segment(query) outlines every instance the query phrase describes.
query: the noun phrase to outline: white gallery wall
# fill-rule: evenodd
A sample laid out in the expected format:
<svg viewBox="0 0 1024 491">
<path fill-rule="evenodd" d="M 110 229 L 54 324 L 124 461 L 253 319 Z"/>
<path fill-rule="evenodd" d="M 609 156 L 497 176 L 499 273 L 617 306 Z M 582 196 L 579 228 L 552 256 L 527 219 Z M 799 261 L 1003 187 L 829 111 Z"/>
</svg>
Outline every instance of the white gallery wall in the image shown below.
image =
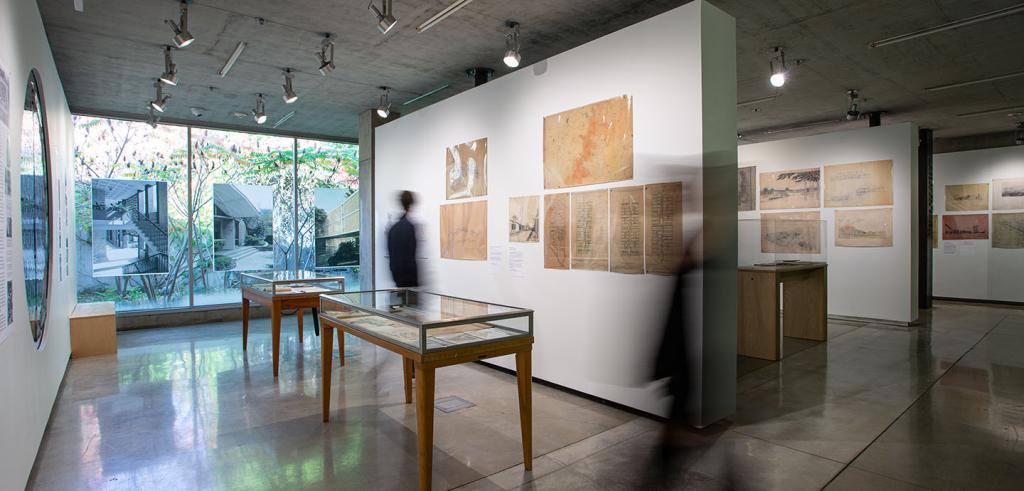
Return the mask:
<svg viewBox="0 0 1024 491">
<path fill-rule="evenodd" d="M 735 196 L 716 190 L 735 189 L 735 20 L 704 2 L 694 2 L 510 74 L 389 123 L 376 129 L 376 288 L 392 287 L 386 254 L 386 229 L 401 212 L 396 198 L 400 190 L 413 190 L 419 199 L 412 218 L 419 226 L 423 274 L 430 291 L 535 309 L 534 377 L 645 411 L 663 413 L 666 400 L 660 390 L 648 382 L 656 347 L 660 340 L 674 279 L 668 276 L 619 274 L 608 272 L 544 269 L 543 243 L 509 243 L 508 199 L 512 197 L 586 191 L 667 182 L 684 182 L 684 229 L 692 233 L 709 215 L 716 218 L 704 230 L 705 243 L 735 243 Z M 634 127 L 634 175 L 632 180 L 564 189 L 543 189 L 543 117 L 621 95 L 632 96 Z M 693 408 L 695 422 L 707 424 L 733 412 L 735 401 L 735 251 L 726 247 L 691 287 L 693 317 L 686 327 L 692 356 L 694 389 L 703 404 Z M 501 262 L 440 259 L 439 205 L 468 200 L 445 200 L 445 147 L 486 137 L 488 141 L 487 244 L 501 249 Z M 522 270 L 509 265 L 510 255 L 522 253 Z M 506 367 L 514 367 L 510 357 L 494 361 Z"/>
<path fill-rule="evenodd" d="M 933 250 L 933 296 L 950 298 L 1018 302 L 1024 302 L 1024 249 L 1012 249 L 992 248 L 991 236 L 993 232 L 990 217 L 989 240 L 945 241 L 941 238 L 942 214 L 963 214 L 1024 213 L 1024 209 L 1014 210 L 992 210 L 993 190 L 992 183 L 993 179 L 1024 178 L 1024 146 L 1009 147 L 940 154 L 934 155 L 933 172 L 933 210 L 938 216 L 939 228 L 938 247 Z M 989 211 L 947 212 L 945 208 L 945 189 L 947 185 L 989 183 Z"/>
<path fill-rule="evenodd" d="M 53 181 L 70 175 L 73 148 L 71 116 L 50 50 L 36 2 L 19 0 L 3 0 L 0 4 L 0 62 L 10 75 L 10 138 L 8 152 L 12 162 L 13 182 L 13 250 L 9 258 L 14 288 L 14 324 L 8 329 L 12 332 L 0 345 L 0 425 L 0 490 L 24 489 L 70 355 L 68 316 L 75 303 L 74 275 L 59 281 L 55 269 L 55 254 L 51 255 L 51 278 L 48 319 L 42 347 L 37 349 L 28 325 L 22 260 L 18 171 L 21 151 L 21 123 L 26 84 L 32 67 L 39 72 L 46 108 Z M 53 208 L 57 212 L 55 198 Z"/>
<path fill-rule="evenodd" d="M 765 211 L 820 211 L 825 225 L 821 242 L 828 264 L 828 315 L 871 319 L 901 323 L 910 323 L 918 319 L 917 236 L 914 232 L 917 212 L 917 127 L 910 123 L 866 128 L 770 142 L 741 145 L 738 151 L 740 167 L 757 166 L 757 173 L 806 168 L 821 168 L 824 176 L 823 166 L 881 160 L 893 160 L 893 247 L 836 247 L 835 242 L 835 208 Z M 759 220 L 761 211 L 759 202 L 758 210 L 738 213 L 740 220 Z"/>
</svg>

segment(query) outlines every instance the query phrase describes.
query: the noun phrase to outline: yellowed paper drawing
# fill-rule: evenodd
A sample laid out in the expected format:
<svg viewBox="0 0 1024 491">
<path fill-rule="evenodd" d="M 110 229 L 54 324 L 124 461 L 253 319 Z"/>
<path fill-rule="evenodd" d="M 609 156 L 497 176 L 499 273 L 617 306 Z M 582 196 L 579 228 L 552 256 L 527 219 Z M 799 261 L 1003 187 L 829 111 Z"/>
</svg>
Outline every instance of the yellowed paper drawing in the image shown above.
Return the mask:
<svg viewBox="0 0 1024 491">
<path fill-rule="evenodd" d="M 893 162 L 889 160 L 876 161 L 824 166 L 825 189 L 824 207 L 849 207 L 893 205 Z"/>
<path fill-rule="evenodd" d="M 644 191 L 642 186 L 615 188 L 610 190 L 611 236 L 610 249 L 610 270 L 614 272 L 632 274 L 644 274 Z"/>
<path fill-rule="evenodd" d="M 892 207 L 882 209 L 850 210 L 835 210 L 835 245 L 839 247 L 893 247 L 893 222 Z"/>
<path fill-rule="evenodd" d="M 487 196 L 487 148 L 488 142 L 486 138 L 476 140 L 446 148 L 446 166 L 445 170 L 446 192 L 446 199 L 452 199 Z"/>
<path fill-rule="evenodd" d="M 572 231 L 571 246 L 571 264 L 573 269 L 608 271 L 609 267 L 608 248 L 608 190 L 599 190 L 589 192 L 571 193 L 571 227 Z"/>
<path fill-rule="evenodd" d="M 682 215 L 683 213 L 682 182 L 645 185 L 646 259 L 646 273 L 667 275 L 676 273 L 683 257 Z"/>
<path fill-rule="evenodd" d="M 821 232 L 820 211 L 805 212 L 761 213 L 761 253 L 807 254 L 821 254 Z"/>
<path fill-rule="evenodd" d="M 545 189 L 553 189 L 626 180 L 633 178 L 633 118 L 631 97 L 623 96 L 598 102 L 545 117 L 543 122 L 544 134 L 543 160 Z"/>
<path fill-rule="evenodd" d="M 544 267 L 550 269 L 569 269 L 569 193 L 564 193 L 544 195 L 545 208 L 544 213 Z"/>
<path fill-rule="evenodd" d="M 809 168 L 774 172 L 760 173 L 760 206 L 761 210 L 808 208 L 820 208 L 820 168 Z"/>
<path fill-rule="evenodd" d="M 487 257 L 487 201 L 474 201 L 472 202 L 441 205 L 440 229 L 441 251 L 441 258 L 485 261 Z"/>
<path fill-rule="evenodd" d="M 989 209 L 988 196 L 989 186 L 986 182 L 979 184 L 967 184 L 945 185 L 945 211 L 983 211 Z"/>
</svg>

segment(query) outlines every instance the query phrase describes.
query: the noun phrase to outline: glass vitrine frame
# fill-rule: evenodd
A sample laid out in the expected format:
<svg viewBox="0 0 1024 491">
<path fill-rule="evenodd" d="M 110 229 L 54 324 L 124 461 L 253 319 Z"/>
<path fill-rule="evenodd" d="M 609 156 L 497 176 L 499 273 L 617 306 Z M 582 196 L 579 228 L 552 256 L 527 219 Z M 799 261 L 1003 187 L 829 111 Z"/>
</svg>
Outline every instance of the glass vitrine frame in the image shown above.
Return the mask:
<svg viewBox="0 0 1024 491">
<path fill-rule="evenodd" d="M 23 263 L 30 329 L 37 348 L 42 350 L 46 332 L 51 272 L 51 260 L 53 256 L 53 208 L 51 188 L 52 168 L 47 116 L 47 107 L 40 74 L 35 68 L 30 70 L 26 86 L 24 112 L 31 111 L 33 120 L 38 126 L 39 134 L 31 136 L 39 138 L 38 161 L 32 161 L 29 175 L 42 177 L 40 188 L 21 189 L 21 199 L 22 251 L 31 243 L 32 254 L 23 254 Z M 37 218 L 44 223 L 25 227 L 26 214 L 41 208 Z M 22 154 L 18 161 L 22 176 L 26 175 L 24 155 L 25 150 L 23 141 Z M 36 189 L 42 191 L 42 197 L 35 194 Z M 42 277 L 33 277 L 38 272 Z M 22 137 L 26 136 L 24 127 Z M 21 121 L 25 121 L 25 112 Z"/>
<path fill-rule="evenodd" d="M 504 341 L 532 338 L 534 333 L 533 318 L 534 310 L 412 289 L 395 288 L 391 289 L 357 291 L 340 294 L 324 294 L 320 296 L 320 315 L 333 322 L 344 325 L 374 337 L 423 355 L 430 353 L 477 346 Z M 384 308 L 372 307 L 349 301 L 346 297 L 354 295 L 379 294 L 382 293 L 411 293 L 434 296 L 464 302 L 470 302 L 508 310 L 495 313 L 471 315 L 450 319 L 424 321 L 394 313 Z M 476 324 L 489 324 L 495 321 L 521 319 L 525 326 L 525 330 L 492 323 L 491 327 L 515 333 L 503 337 L 442 346 L 428 347 L 429 330 L 458 326 Z M 350 320 L 331 314 L 338 310 L 338 306 L 386 319 L 418 329 L 418 347 L 395 338 L 379 334 L 355 324 Z"/>
<path fill-rule="evenodd" d="M 297 295 L 311 293 L 306 291 L 293 291 L 294 285 L 317 285 L 327 290 L 316 293 L 320 294 L 341 293 L 345 291 L 345 279 L 341 274 L 328 273 L 306 270 L 293 271 L 288 269 L 280 271 L 252 271 L 240 273 L 241 288 L 274 296 Z"/>
</svg>

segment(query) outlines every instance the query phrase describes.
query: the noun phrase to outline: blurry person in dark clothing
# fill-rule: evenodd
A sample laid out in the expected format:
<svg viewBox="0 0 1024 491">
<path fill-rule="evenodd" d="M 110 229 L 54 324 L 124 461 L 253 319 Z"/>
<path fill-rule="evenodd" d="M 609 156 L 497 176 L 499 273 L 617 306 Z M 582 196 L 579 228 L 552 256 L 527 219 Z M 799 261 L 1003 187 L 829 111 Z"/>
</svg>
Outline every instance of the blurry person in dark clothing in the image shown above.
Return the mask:
<svg viewBox="0 0 1024 491">
<path fill-rule="evenodd" d="M 400 193 L 399 199 L 404 211 L 402 217 L 390 227 L 387 233 L 387 244 L 390 261 L 390 269 L 396 286 L 400 288 L 410 288 L 419 286 L 419 273 L 416 259 L 417 245 L 416 227 L 408 218 L 409 213 L 415 202 L 415 197 L 413 193 L 407 190 Z"/>
</svg>

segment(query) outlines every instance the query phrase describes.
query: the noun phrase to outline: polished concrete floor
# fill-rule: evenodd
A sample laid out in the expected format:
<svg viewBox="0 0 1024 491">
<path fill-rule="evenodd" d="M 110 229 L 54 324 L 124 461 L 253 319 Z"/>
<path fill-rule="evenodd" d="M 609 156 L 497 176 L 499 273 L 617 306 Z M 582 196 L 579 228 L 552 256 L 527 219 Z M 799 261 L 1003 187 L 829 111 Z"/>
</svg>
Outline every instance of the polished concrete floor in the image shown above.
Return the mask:
<svg viewBox="0 0 1024 491">
<path fill-rule="evenodd" d="M 416 489 L 415 417 L 412 407 L 403 403 L 400 358 L 350 337 L 346 346 L 346 367 L 334 375 L 334 415 L 329 425 L 320 424 L 318 341 L 307 328 L 304 350 L 294 332 L 294 319 L 287 319 L 283 339 L 281 378 L 275 383 L 271 376 L 268 322 L 257 320 L 247 357 L 242 354 L 237 323 L 122 333 L 119 355 L 73 360 L 36 463 L 31 489 Z M 828 343 L 802 347 L 779 363 L 763 364 L 741 360 L 737 413 L 730 421 L 683 436 L 690 449 L 663 483 L 664 487 L 703 489 L 1021 489 L 1024 474 L 1024 310 L 947 303 L 938 305 L 921 326 L 908 328 L 832 321 Z M 657 422 L 534 384 L 534 470 L 527 474 L 522 467 L 514 377 L 476 364 L 441 369 L 437 381 L 437 397 L 458 396 L 473 405 L 453 412 L 435 411 L 434 489 L 634 489 L 651 487 L 650 472 L 660 429 Z"/>
</svg>

